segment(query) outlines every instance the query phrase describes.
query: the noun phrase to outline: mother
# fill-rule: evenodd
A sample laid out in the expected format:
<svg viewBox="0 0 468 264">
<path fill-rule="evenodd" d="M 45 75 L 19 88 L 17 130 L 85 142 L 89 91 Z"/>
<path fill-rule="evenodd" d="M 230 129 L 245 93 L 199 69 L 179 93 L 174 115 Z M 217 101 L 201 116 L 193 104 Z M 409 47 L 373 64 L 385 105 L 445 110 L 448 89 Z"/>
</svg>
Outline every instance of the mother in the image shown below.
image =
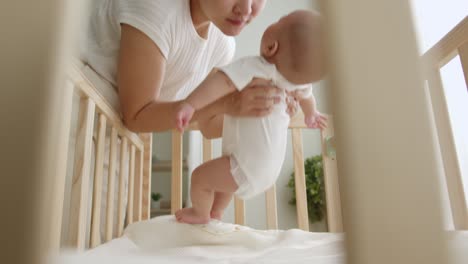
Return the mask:
<svg viewBox="0 0 468 264">
<path fill-rule="evenodd" d="M 174 101 L 186 97 L 206 76 L 210 71 L 231 61 L 235 51 L 234 36 L 238 35 L 246 25 L 252 21 L 264 7 L 266 0 L 99 0 L 95 4 L 91 18 L 89 32 L 82 58 L 102 76 L 118 88 L 122 114 L 125 125 L 134 132 L 148 132 L 168 130 L 176 126 L 170 117 L 174 116 Z M 222 122 L 224 114 L 239 116 L 262 116 L 270 113 L 274 104 L 279 102 L 278 89 L 271 86 L 266 80 L 255 80 L 244 91 L 231 94 L 197 112 L 193 119 L 200 123 L 201 131 L 206 138 L 220 137 L 222 133 Z M 294 104 L 289 108 L 295 110 Z"/>
</svg>

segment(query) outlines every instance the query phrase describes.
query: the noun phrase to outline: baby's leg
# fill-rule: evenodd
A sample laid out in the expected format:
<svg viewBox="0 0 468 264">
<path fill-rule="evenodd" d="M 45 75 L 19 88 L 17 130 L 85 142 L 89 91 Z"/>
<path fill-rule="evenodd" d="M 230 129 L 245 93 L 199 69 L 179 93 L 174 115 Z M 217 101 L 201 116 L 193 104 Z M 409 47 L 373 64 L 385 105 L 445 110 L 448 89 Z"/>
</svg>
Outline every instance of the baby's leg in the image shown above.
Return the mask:
<svg viewBox="0 0 468 264">
<path fill-rule="evenodd" d="M 232 199 L 234 193 L 216 192 L 215 195 L 214 202 L 211 211 L 211 218 L 221 220 L 223 213 L 225 209 L 229 204 Z"/>
<path fill-rule="evenodd" d="M 185 208 L 176 212 L 176 218 L 178 221 L 186 223 L 199 224 L 207 223 L 210 219 L 210 214 L 215 196 L 215 192 L 228 193 L 234 193 L 238 187 L 230 172 L 230 157 L 222 157 L 205 163 L 196 168 L 192 175 L 191 184 L 191 190 L 192 208 Z"/>
</svg>

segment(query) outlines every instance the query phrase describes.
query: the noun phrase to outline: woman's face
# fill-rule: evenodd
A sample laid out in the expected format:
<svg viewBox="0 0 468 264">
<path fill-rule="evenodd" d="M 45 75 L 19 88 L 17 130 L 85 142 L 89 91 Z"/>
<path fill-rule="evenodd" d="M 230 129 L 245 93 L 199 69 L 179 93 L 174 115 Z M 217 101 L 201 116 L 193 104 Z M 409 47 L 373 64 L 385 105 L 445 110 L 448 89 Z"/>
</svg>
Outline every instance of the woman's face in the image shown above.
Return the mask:
<svg viewBox="0 0 468 264">
<path fill-rule="evenodd" d="M 235 36 L 239 34 L 246 25 L 255 18 L 264 7 L 266 0 L 201 0 L 200 3 L 201 8 L 206 17 L 220 29 L 225 34 L 231 36 Z"/>
</svg>

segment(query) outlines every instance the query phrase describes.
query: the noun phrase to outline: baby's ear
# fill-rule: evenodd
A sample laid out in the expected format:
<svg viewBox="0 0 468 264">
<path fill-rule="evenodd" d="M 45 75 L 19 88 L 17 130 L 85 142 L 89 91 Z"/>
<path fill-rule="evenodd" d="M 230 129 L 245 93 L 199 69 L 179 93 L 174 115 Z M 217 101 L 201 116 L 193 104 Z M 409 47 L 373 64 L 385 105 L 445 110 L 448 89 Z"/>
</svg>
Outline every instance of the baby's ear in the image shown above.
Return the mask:
<svg viewBox="0 0 468 264">
<path fill-rule="evenodd" d="M 266 57 L 272 57 L 277 53 L 279 46 L 279 45 L 278 41 L 276 41 L 269 43 L 270 44 L 264 46 L 263 56 L 264 55 Z"/>
</svg>

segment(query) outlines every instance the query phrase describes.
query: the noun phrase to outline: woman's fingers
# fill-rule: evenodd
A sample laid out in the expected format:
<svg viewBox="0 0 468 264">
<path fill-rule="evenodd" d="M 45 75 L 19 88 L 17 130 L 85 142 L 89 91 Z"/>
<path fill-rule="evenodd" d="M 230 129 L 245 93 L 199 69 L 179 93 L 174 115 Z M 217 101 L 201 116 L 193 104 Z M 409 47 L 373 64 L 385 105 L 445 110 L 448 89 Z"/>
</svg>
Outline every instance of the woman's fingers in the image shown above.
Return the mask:
<svg viewBox="0 0 468 264">
<path fill-rule="evenodd" d="M 253 87 L 252 88 L 252 92 L 254 96 L 254 98 L 275 99 L 279 99 L 281 94 L 281 90 L 277 89 L 279 88 L 268 86 L 255 86 Z"/>
<path fill-rule="evenodd" d="M 251 105 L 253 109 L 261 109 L 270 108 L 274 106 L 275 104 L 274 100 L 272 99 L 258 98 L 254 98 L 252 101 L 252 105 Z"/>
<path fill-rule="evenodd" d="M 268 115 L 272 112 L 272 108 L 258 109 L 259 108 L 252 110 L 253 115 L 257 117 L 263 117 Z"/>
<path fill-rule="evenodd" d="M 281 102 L 283 93 L 280 89 L 272 85 L 271 81 L 262 79 L 254 79 L 249 85 L 240 92 L 231 96 L 231 101 L 227 111 L 230 114 L 234 116 L 253 116 L 251 117 L 265 116 L 271 113 L 274 105 Z"/>
<path fill-rule="evenodd" d="M 249 85 L 245 90 L 247 90 L 251 92 L 254 97 L 261 97 L 267 98 L 276 97 L 280 96 L 281 92 L 281 90 L 273 85 L 273 83 L 269 80 L 255 78 Z"/>
</svg>

